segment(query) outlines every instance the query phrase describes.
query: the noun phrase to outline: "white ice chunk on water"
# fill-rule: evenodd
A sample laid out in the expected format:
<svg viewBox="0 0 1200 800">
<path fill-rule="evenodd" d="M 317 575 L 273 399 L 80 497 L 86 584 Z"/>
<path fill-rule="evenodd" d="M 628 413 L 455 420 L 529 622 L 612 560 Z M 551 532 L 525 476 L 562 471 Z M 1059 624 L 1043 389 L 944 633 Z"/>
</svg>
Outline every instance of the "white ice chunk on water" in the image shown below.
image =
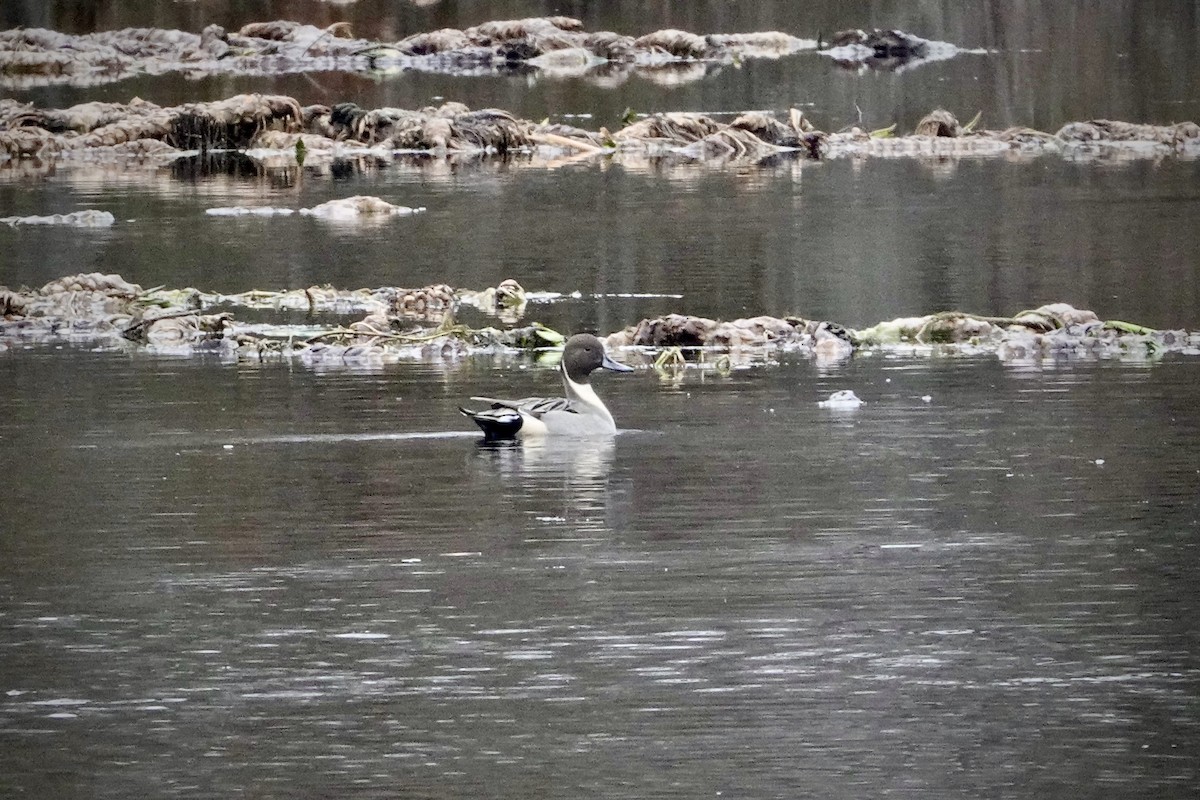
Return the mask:
<svg viewBox="0 0 1200 800">
<path fill-rule="evenodd" d="M 286 216 L 297 214 L 336 221 L 352 221 L 364 218 L 413 215 L 425 211 L 425 207 L 411 207 L 392 204 L 374 196 L 355 196 L 329 201 L 313 207 L 297 209 L 265 206 L 257 207 L 238 206 L 209 208 L 205 210 L 206 215 L 224 217 L 259 216 L 257 217 Z"/>
<path fill-rule="evenodd" d="M 89 209 L 62 214 L 1 217 L 0 222 L 11 226 L 28 225 L 59 225 L 75 227 L 107 227 L 115 224 L 115 217 L 111 212 Z"/>
<path fill-rule="evenodd" d="M 842 390 L 833 393 L 827 400 L 819 401 L 818 406 L 822 408 L 839 409 L 856 409 L 864 403 L 852 390 Z"/>
<path fill-rule="evenodd" d="M 394 205 L 374 196 L 355 196 L 325 202 L 314 207 L 301 209 L 300 214 L 326 219 L 345 221 L 358 219 L 363 217 L 376 216 L 410 215 L 425 211 L 424 207 L 413 207 Z"/>
<path fill-rule="evenodd" d="M 296 213 L 294 209 L 278 207 L 256 207 L 234 206 L 232 207 L 223 207 L 209 208 L 205 210 L 206 215 L 213 216 L 286 216 Z"/>
</svg>

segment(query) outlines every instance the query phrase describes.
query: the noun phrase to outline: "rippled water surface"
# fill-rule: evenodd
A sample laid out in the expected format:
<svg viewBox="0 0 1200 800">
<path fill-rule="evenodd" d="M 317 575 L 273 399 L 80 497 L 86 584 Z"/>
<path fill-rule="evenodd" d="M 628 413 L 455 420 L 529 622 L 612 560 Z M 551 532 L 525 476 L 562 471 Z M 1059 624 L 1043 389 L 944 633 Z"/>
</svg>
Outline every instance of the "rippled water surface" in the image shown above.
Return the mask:
<svg viewBox="0 0 1200 800">
<path fill-rule="evenodd" d="M 6 793 L 91 796 L 318 793 L 360 786 L 364 795 L 460 796 L 464 791 L 594 797 L 864 795 L 1033 796 L 1092 786 L 1098 795 L 1189 796 L 1198 784 L 1196 585 L 1200 416 L 1193 403 L 1200 367 L 1191 361 L 1013 371 L 988 358 L 910 362 L 871 357 L 825 374 L 806 361 L 723 376 L 692 370 L 675 382 L 646 369 L 602 382 L 623 430 L 612 444 L 482 448 L 453 407 L 470 391 L 524 393 L 553 385 L 548 368 L 398 366 L 379 373 L 323 375 L 279 366 L 241 368 L 81 353 L 51 353 L 3 361 L 3 542 L 0 724 Z M 849 414 L 818 409 L 816 399 L 851 386 L 868 402 Z"/>
<path fill-rule="evenodd" d="M 724 372 L 712 364 L 659 373 L 638 353 L 617 354 L 640 368 L 595 380 L 623 429 L 613 442 L 487 447 L 456 407 L 474 393 L 518 397 L 559 391 L 555 371 L 529 357 L 476 355 L 366 368 L 243 363 L 17 343 L 0 352 L 0 797 L 753 797 L 1196 797 L 1200 792 L 1200 406 L 1200 359 L 1190 356 L 1005 367 L 997 358 L 860 356 L 832 367 L 786 353 Z M 407 158 L 268 169 L 236 156 L 168 167 L 0 164 L 0 216 L 108 209 L 118 223 L 103 231 L 0 226 L 0 285 L 37 285 L 79 271 L 115 272 L 136 283 L 227 292 L 312 286 L 494 286 L 507 277 L 559 299 L 530 304 L 526 321 L 605 333 L 669 311 L 731 318 L 792 313 L 856 326 L 949 308 L 999 315 L 1057 300 L 1160 328 L 1200 328 L 1200 163 L 1182 158 L 1042 158 L 725 162 Z M 418 107 L 442 98 L 613 127 L 623 112 L 801 107 L 824 125 L 911 123 L 937 104 L 996 127 L 1105 116 L 1159 124 L 1197 116 L 1197 11 L 1193 3 L 809 3 L 541 3 L 197 3 L 2 3 L 0 23 L 82 31 L 143 24 L 189 29 L 289 17 L 324 25 L 341 17 L 377 37 L 553 11 L 624 32 L 784 30 L 802 36 L 857 26 L 894 26 L 984 51 L 897 72 L 845 71 L 818 54 L 716 67 L 694 82 L 668 86 L 635 76 L 616 86 L 524 76 L 330 75 L 193 80 L 169 75 L 92 88 L 46 87 L 12 93 L 51 107 L 92 99 L 174 103 L 251 91 L 287 92 L 306 102 Z M 308 217 L 219 219 L 204 209 L 238 204 L 298 207 L 363 193 L 428 210 L 379 225 L 335 226 Z M 867 402 L 851 413 L 821 409 L 816 402 L 846 388 Z"/>
</svg>

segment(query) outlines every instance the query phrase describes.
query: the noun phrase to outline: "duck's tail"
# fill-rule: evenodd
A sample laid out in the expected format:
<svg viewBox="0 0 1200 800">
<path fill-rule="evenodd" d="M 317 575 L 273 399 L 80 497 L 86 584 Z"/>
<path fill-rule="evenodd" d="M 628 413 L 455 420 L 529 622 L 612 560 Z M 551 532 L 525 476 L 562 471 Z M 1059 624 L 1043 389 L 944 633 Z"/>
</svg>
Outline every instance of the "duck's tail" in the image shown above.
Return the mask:
<svg viewBox="0 0 1200 800">
<path fill-rule="evenodd" d="M 511 408 L 497 406 L 481 411 L 474 411 L 460 406 L 459 411 L 464 415 L 473 420 L 482 430 L 486 438 L 490 440 L 515 438 L 522 426 L 523 421 L 519 412 Z"/>
</svg>

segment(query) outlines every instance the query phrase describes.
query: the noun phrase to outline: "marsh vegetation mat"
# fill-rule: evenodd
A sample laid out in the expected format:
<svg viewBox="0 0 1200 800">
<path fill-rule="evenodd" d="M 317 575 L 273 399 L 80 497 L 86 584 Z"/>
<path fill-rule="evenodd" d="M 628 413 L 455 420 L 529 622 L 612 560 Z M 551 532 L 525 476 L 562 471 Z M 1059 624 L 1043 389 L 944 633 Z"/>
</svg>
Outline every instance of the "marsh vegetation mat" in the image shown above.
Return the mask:
<svg viewBox="0 0 1200 800">
<path fill-rule="evenodd" d="M 1175 155 L 1192 159 L 1200 154 L 1200 126 L 1191 121 L 1159 126 L 1100 119 L 1068 123 L 1052 134 L 1017 125 L 1000 131 L 980 128 L 981 112 L 964 124 L 943 108 L 923 116 L 912 133 L 899 134 L 896 123 L 870 132 L 856 126 L 832 133 L 820 130 L 796 107 L 778 114 L 761 111 L 742 112 L 726 122 L 705 114 L 675 113 L 648 115 L 631 114 L 617 130 L 590 130 L 561 122 L 523 120 L 500 108 L 472 110 L 457 102 L 414 110 L 391 108 L 365 109 L 352 102 L 306 106 L 287 96 L 253 94 L 169 108 L 138 100 L 125 104 L 91 102 L 64 109 L 42 109 L 8 100 L 0 101 L 0 154 L 9 159 L 142 160 L 154 165 L 197 152 L 237 150 L 275 164 L 304 163 L 310 158 L 385 157 L 405 153 L 506 155 L 549 151 L 553 158 L 628 155 L 639 158 L 668 156 L 739 163 L 761 161 L 789 153 L 811 159 L 846 157 L 905 157 L 924 158 L 1054 154 L 1080 159 L 1109 157 L 1152 158 Z"/>
<path fill-rule="evenodd" d="M 0 348 L 25 343 L 83 342 L 91 346 L 139 346 L 161 354 L 188 355 L 215 354 L 227 359 L 293 359 L 323 366 L 380 364 L 413 359 L 446 360 L 481 352 L 552 349 L 563 344 L 564 335 L 527 317 L 531 296 L 512 278 L 485 290 L 457 289 L 441 284 L 412 289 L 389 287 L 348 291 L 322 285 L 291 291 L 252 291 L 234 295 L 162 287 L 146 290 L 117 276 L 94 273 L 63 277 L 35 290 L 0 288 Z M 781 352 L 800 353 L 827 363 L 849 359 L 857 352 L 882 351 L 893 355 L 928 356 L 997 354 L 1004 361 L 1031 362 L 1068 359 L 1159 359 L 1168 354 L 1200 355 L 1200 332 L 1162 331 L 1120 320 L 1101 321 L 1094 312 L 1056 303 L 998 318 L 953 311 L 887 321 L 858 331 L 836 322 L 762 315 L 728 321 L 676 314 L 646 320 L 604 337 L 609 348 L 640 348 L 659 370 L 708 367 L 727 372 L 736 365 L 759 363 Z M 234 314 L 240 310 L 307 313 L 302 324 L 243 323 Z M 504 326 L 472 327 L 458 320 L 470 308 Z M 545 292 L 532 297 L 535 303 L 552 303 L 562 296 Z M 338 318 L 356 312 L 365 316 L 339 325 Z"/>
</svg>

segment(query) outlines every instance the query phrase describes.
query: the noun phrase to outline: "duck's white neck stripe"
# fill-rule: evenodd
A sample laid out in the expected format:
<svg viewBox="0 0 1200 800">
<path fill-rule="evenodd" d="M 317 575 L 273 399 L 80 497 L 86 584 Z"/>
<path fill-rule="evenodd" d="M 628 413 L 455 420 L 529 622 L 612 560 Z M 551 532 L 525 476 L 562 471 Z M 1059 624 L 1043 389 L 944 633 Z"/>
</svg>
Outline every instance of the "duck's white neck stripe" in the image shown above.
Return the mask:
<svg viewBox="0 0 1200 800">
<path fill-rule="evenodd" d="M 573 401 L 586 406 L 593 412 L 606 418 L 612 420 L 611 414 L 596 393 L 590 384 L 582 384 L 574 382 L 564 374 L 564 384 L 567 396 Z"/>
</svg>

